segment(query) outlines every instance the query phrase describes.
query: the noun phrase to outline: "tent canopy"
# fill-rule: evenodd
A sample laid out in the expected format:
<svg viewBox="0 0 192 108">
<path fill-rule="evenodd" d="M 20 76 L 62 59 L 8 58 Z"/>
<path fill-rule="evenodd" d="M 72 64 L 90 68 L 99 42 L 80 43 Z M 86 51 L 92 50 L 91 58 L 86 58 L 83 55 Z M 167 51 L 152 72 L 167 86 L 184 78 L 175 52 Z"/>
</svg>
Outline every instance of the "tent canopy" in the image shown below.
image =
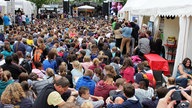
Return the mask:
<svg viewBox="0 0 192 108">
<path fill-rule="evenodd" d="M 132 15 L 149 15 L 147 16 L 155 15 L 153 16 L 162 15 L 174 15 L 178 16 L 185 15 L 189 16 L 192 15 L 192 0 L 185 0 L 181 2 L 181 0 L 128 0 L 127 2 L 121 10 L 120 12 L 126 11 L 130 11 Z"/>
<path fill-rule="evenodd" d="M 7 2 L 3 0 L 4 1 L 0 1 L 0 6 L 7 6 Z"/>
<path fill-rule="evenodd" d="M 78 9 L 95 9 L 95 7 L 86 5 L 82 5 L 84 6 L 79 6 Z"/>
<path fill-rule="evenodd" d="M 182 0 L 184 1 L 178 0 L 128 0 L 126 4 L 122 9 L 123 12 L 128 11 L 130 15 L 149 16 L 161 16 L 159 15 L 166 16 L 178 16 L 179 18 L 179 34 L 178 43 L 175 60 L 174 65 L 174 69 L 172 75 L 174 77 L 175 77 L 177 73 L 178 65 L 180 63 L 184 60 L 185 57 L 190 57 L 188 58 L 192 59 L 192 52 L 190 51 L 191 47 L 192 35 L 191 28 L 192 30 L 192 17 L 189 16 L 192 16 L 192 0 Z M 159 18 L 157 17 L 156 17 L 157 19 Z"/>
</svg>

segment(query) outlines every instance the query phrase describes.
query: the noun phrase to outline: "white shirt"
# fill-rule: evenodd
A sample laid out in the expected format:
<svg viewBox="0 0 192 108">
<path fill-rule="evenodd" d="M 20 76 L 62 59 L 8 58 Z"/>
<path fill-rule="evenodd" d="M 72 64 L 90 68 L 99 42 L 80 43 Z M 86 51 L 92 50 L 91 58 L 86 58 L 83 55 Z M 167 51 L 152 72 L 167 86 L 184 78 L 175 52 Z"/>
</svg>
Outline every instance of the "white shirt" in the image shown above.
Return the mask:
<svg viewBox="0 0 192 108">
<path fill-rule="evenodd" d="M 149 87 L 148 86 L 148 90 L 140 89 L 141 88 L 135 89 L 135 96 L 139 98 L 140 104 L 145 98 L 152 99 L 153 95 L 154 97 L 154 92 L 153 88 Z"/>
<path fill-rule="evenodd" d="M 26 22 L 26 16 L 24 15 L 22 15 L 22 21 Z"/>
</svg>

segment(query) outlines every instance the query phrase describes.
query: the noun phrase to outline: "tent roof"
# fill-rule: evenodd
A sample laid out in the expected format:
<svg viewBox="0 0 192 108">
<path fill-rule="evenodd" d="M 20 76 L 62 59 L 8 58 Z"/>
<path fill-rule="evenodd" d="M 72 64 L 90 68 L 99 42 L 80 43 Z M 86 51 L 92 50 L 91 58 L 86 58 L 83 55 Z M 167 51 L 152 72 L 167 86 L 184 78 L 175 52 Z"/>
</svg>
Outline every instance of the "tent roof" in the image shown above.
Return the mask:
<svg viewBox="0 0 192 108">
<path fill-rule="evenodd" d="M 124 10 L 122 11 L 129 11 L 132 13 L 130 14 L 141 15 L 155 15 L 153 16 L 162 15 L 179 15 L 177 16 L 184 15 L 188 16 L 192 15 L 192 0 L 182 0 L 184 1 L 178 0 L 128 0 L 126 4 L 122 9 Z"/>
<path fill-rule="evenodd" d="M 84 6 L 79 6 L 78 9 L 95 9 L 95 7 L 86 5 L 82 5 Z"/>
<path fill-rule="evenodd" d="M 7 6 L 7 2 L 3 0 L 3 1 L 0 2 L 0 6 Z"/>
</svg>

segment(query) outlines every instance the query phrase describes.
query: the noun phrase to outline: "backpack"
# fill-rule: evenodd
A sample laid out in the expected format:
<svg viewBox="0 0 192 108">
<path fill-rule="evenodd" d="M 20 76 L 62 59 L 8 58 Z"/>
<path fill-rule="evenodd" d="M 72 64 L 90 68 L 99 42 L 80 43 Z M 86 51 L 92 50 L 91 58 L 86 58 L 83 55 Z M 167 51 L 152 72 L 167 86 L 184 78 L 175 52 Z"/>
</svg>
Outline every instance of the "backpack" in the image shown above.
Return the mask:
<svg viewBox="0 0 192 108">
<path fill-rule="evenodd" d="M 154 87 L 154 89 L 156 85 L 156 81 L 153 75 L 154 74 L 148 73 L 143 73 L 143 77 L 144 79 L 148 79 L 149 81 L 149 86 Z"/>
<path fill-rule="evenodd" d="M 42 49 L 36 48 L 34 52 L 33 58 L 33 62 L 41 62 L 41 57 L 43 52 Z"/>
<path fill-rule="evenodd" d="M 23 60 L 20 65 L 25 69 L 26 69 L 28 73 L 31 73 L 32 69 L 31 64 L 30 66 L 30 62 L 29 64 L 27 60 Z"/>
</svg>

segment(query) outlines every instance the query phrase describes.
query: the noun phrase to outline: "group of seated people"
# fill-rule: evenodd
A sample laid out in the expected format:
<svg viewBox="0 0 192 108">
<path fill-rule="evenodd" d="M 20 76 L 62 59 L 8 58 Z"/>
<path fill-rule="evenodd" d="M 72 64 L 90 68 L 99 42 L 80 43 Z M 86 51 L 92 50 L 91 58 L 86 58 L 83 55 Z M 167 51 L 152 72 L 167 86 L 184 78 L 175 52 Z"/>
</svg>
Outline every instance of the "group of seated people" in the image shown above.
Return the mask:
<svg viewBox="0 0 192 108">
<path fill-rule="evenodd" d="M 129 59 L 125 59 L 122 67 L 126 65 L 127 68 L 124 69 L 118 74 L 123 76 L 119 78 L 113 75 L 112 71 L 106 69 L 111 66 L 107 64 L 104 68 L 104 75 L 105 76 L 101 77 L 101 68 L 95 68 L 94 71 L 88 68 L 82 73 L 83 75 L 79 77 L 76 76 L 74 77 L 72 72 L 72 77 L 68 76 L 66 70 L 66 63 L 62 62 L 59 68 L 58 74 L 54 74 L 54 70 L 48 67 L 45 72 L 42 69 L 42 73 L 36 73 L 38 72 L 33 70 L 29 75 L 23 72 L 18 77 L 18 79 L 13 79 L 11 73 L 7 70 L 3 71 L 1 67 L 1 74 L 0 89 L 1 101 L 0 106 L 3 108 L 11 108 L 17 106 L 21 108 L 47 108 L 51 107 L 68 108 L 98 108 L 102 107 L 113 108 L 155 108 L 162 105 L 159 101 L 167 97 L 165 96 L 171 94 L 168 92 L 173 92 L 177 90 L 183 91 L 179 94 L 187 98 L 178 101 L 173 104 L 179 106 L 181 103 L 189 106 L 189 100 L 191 103 L 191 96 L 189 99 L 190 94 L 186 94 L 185 90 L 191 90 L 190 80 L 186 86 L 181 85 L 184 78 L 181 73 L 180 77 L 169 77 L 165 88 L 164 86 L 157 88 L 155 88 L 156 83 L 152 73 L 149 70 L 149 66 L 145 67 L 146 61 L 138 64 L 137 67 L 138 72 L 135 75 L 131 73 L 131 67 L 125 64 L 132 61 Z M 190 59 L 186 58 L 183 63 L 179 65 L 185 66 L 188 62 L 190 66 Z M 35 63 L 36 68 L 37 67 L 42 65 Z M 178 67 L 179 72 L 184 68 Z M 75 61 L 73 64 L 73 68 L 75 68 Z M 123 77 L 128 75 L 130 77 Z M 9 59 L 9 56 L 5 60 Z M 72 87 L 71 84 L 75 84 Z M 189 80 L 186 76 L 187 81 Z M 133 71 L 135 69 L 132 67 Z"/>
<path fill-rule="evenodd" d="M 111 25 L 102 20 L 96 21 L 92 20 L 85 22 L 80 22 L 74 19 L 66 20 L 53 20 L 48 21 L 41 19 L 32 25 L 28 25 L 24 27 L 17 26 L 5 32 L 5 40 L 3 40 L 3 48 L 0 55 L 0 104 L 0 108 L 11 108 L 15 107 L 26 108 L 88 108 L 100 108 L 104 107 L 109 108 L 161 108 L 173 107 L 175 105 L 180 105 L 184 100 L 174 100 L 169 98 L 176 90 L 172 89 L 180 89 L 183 96 L 185 97 L 186 105 L 190 105 L 191 101 L 191 98 L 183 89 L 191 90 L 191 79 L 191 60 L 188 58 L 184 59 L 183 63 L 178 66 L 178 70 L 176 78 L 168 77 L 167 87 L 163 87 L 157 88 L 155 79 L 152 71 L 147 61 L 142 58 L 145 53 L 141 51 L 147 48 L 139 45 L 138 46 L 136 51 L 139 56 L 135 55 L 133 56 L 128 53 L 132 49 L 128 48 L 127 53 L 123 55 L 123 46 L 115 46 L 117 42 L 113 36 L 106 37 L 106 33 L 111 32 Z M 145 35 L 138 43 L 140 44 L 147 41 L 147 45 L 150 42 Z M 96 29 L 95 36 L 88 36 L 89 33 L 94 31 Z M 75 36 L 69 36 L 71 31 L 76 33 Z M 82 31 L 82 37 L 78 34 L 77 30 Z M 123 37 L 125 41 L 129 39 L 131 35 L 128 37 Z M 149 44 L 146 53 L 150 52 Z M 83 28 L 86 24 L 87 28 Z"/>
</svg>

